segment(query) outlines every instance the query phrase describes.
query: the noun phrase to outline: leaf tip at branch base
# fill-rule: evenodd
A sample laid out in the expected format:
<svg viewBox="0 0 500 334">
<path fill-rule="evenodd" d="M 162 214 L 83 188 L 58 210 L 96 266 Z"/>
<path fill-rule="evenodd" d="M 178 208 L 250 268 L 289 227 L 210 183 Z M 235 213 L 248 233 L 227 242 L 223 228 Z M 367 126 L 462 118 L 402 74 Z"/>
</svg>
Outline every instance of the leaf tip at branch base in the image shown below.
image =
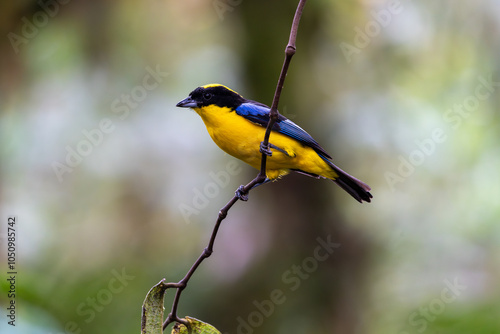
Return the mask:
<svg viewBox="0 0 500 334">
<path fill-rule="evenodd" d="M 222 334 L 216 328 L 209 324 L 201 321 L 197 319 L 186 316 L 183 320 L 185 320 L 187 324 L 180 323 L 176 323 L 172 329 L 171 334 Z"/>
<path fill-rule="evenodd" d="M 162 329 L 164 306 L 163 307 L 164 295 L 166 290 L 169 286 L 165 283 L 165 279 L 162 279 L 159 283 L 152 287 L 148 293 L 143 304 L 142 311 L 141 334 L 151 334 L 162 333 Z"/>
</svg>

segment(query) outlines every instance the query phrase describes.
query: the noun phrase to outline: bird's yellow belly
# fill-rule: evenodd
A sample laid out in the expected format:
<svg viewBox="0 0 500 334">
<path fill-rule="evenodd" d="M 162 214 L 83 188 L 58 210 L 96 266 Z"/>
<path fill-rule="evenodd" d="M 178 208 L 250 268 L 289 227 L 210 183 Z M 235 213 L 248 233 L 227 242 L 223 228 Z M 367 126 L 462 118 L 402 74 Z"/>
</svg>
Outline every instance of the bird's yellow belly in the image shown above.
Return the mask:
<svg viewBox="0 0 500 334">
<path fill-rule="evenodd" d="M 203 112 L 198 112 L 202 118 L 213 141 L 223 150 L 227 153 L 247 163 L 257 169 L 260 169 L 262 154 L 260 151 L 260 143 L 264 140 L 265 128 L 255 124 L 247 120 L 233 112 L 228 112 L 220 115 L 221 109 L 217 109 L 218 113 L 214 115 L 205 109 Z M 277 149 L 271 148 L 272 156 L 267 158 L 267 167 L 266 173 L 268 178 L 273 179 L 283 176 L 289 173 L 290 169 L 297 169 L 305 172 L 332 178 L 337 176 L 327 163 L 311 148 L 303 145 L 299 142 L 287 136 L 272 131 L 269 142 L 287 153 L 284 153 Z"/>
</svg>

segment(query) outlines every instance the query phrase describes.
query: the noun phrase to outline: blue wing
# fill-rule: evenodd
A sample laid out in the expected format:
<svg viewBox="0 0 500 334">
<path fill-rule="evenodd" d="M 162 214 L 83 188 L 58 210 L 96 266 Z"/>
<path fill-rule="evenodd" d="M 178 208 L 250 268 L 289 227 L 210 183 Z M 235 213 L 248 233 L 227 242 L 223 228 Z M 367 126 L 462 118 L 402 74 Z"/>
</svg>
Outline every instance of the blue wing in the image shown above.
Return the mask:
<svg viewBox="0 0 500 334">
<path fill-rule="evenodd" d="M 327 152 L 304 130 L 293 122 L 280 114 L 278 120 L 274 125 L 272 130 L 290 137 L 309 147 L 313 148 L 316 152 L 325 157 L 331 159 Z M 244 103 L 235 109 L 237 114 L 261 126 L 266 127 L 270 119 L 269 114 L 270 108 L 260 103 L 253 101 L 249 101 Z"/>
</svg>

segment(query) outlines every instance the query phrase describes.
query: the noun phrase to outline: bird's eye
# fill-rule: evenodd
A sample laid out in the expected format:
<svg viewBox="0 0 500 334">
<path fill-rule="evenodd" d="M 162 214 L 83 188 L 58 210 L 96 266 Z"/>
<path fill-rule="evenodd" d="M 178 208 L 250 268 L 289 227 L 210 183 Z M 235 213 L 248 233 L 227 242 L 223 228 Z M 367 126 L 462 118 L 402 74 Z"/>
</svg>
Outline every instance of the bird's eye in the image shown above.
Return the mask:
<svg viewBox="0 0 500 334">
<path fill-rule="evenodd" d="M 212 94 L 210 93 L 204 93 L 203 98 L 206 100 L 210 100 L 212 98 Z"/>
</svg>

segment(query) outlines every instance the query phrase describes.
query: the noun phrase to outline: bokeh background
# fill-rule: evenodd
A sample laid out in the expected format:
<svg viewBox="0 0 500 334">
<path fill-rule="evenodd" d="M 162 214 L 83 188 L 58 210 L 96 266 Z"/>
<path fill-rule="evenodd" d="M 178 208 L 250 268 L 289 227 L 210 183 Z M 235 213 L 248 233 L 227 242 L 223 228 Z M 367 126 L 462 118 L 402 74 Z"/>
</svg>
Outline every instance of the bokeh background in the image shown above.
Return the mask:
<svg viewBox="0 0 500 334">
<path fill-rule="evenodd" d="M 376 333 L 393 334 L 500 333 L 500 147 L 499 89 L 500 7 L 497 0 L 381 1 L 312 0 L 307 3 L 300 26 L 296 54 L 291 64 L 280 104 L 281 112 L 310 132 L 342 168 L 373 186 L 373 203 L 361 205 L 331 182 L 294 175 L 252 191 L 249 202 L 236 204 L 223 224 L 212 257 L 202 264 L 182 296 L 178 313 L 208 321 L 224 333 Z M 206 245 L 219 209 L 231 198 L 235 189 L 253 178 L 258 172 L 220 151 L 210 139 L 198 115 L 174 105 L 197 86 L 213 82 L 224 83 L 247 97 L 270 105 L 281 66 L 296 1 L 193 0 L 185 1 L 21 1 L 0 4 L 1 68 L 0 112 L 1 312 L 1 333 L 139 333 L 141 306 L 147 291 L 162 278 L 179 281 Z M 6 232 L 8 216 L 17 216 L 17 326 L 7 325 Z M 166 303 L 168 313 L 174 294 L 168 293 Z"/>
</svg>

